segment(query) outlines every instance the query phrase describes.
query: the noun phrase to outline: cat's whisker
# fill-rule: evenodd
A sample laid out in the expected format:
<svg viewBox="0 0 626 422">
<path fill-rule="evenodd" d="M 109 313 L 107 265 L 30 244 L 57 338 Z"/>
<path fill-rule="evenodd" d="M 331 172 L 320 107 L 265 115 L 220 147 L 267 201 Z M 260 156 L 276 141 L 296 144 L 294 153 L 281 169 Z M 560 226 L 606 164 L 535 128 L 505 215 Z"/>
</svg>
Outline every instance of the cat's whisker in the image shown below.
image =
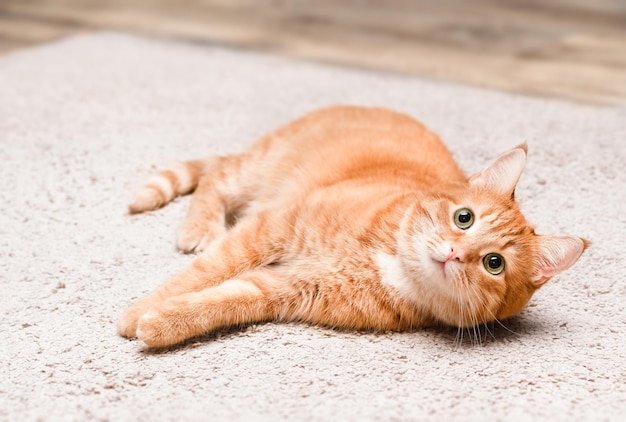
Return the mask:
<svg viewBox="0 0 626 422">
<path fill-rule="evenodd" d="M 494 316 L 494 317 L 493 321 L 496 323 L 508 332 L 514 335 L 518 336 L 522 335 L 521 334 L 513 330 L 508 327 L 502 322 Z M 492 315 L 493 317 L 493 314 Z"/>
<path fill-rule="evenodd" d="M 486 304 L 484 300 L 480 295 L 476 294 L 477 299 L 480 300 L 486 312 L 491 316 L 491 320 L 495 323 L 496 323 L 509 332 L 516 335 L 520 335 L 517 333 L 511 330 L 502 323 L 489 308 Z M 486 324 L 488 320 L 488 318 L 483 318 L 483 322 Z M 495 330 L 493 335 L 491 336 L 495 338 Z"/>
<path fill-rule="evenodd" d="M 467 331 L 469 337 L 472 338 L 472 344 L 474 344 L 474 339 L 470 330 L 470 327 L 467 327 L 464 320 L 466 314 L 464 303 L 467 302 L 471 304 L 467 297 L 466 290 L 466 284 L 462 272 L 457 270 L 456 267 L 452 267 L 450 276 L 453 280 L 453 284 L 458 287 L 455 289 L 459 308 L 459 320 L 458 324 L 457 337 L 460 335 L 460 339 L 459 346 L 461 346 L 464 338 L 464 332 Z M 469 311 L 471 320 L 471 305 Z"/>
<path fill-rule="evenodd" d="M 454 345 L 455 345 L 454 349 L 457 350 L 461 347 L 462 343 L 462 330 L 460 326 L 458 327 L 457 328 L 457 332 L 455 338 Z"/>
<path fill-rule="evenodd" d="M 496 319 L 495 315 L 493 313 L 489 307 L 486 303 L 484 298 L 480 295 L 480 291 L 477 291 L 476 294 L 477 299 L 479 300 L 484 311 L 482 318 L 482 325 L 485 329 L 485 342 L 487 339 L 487 333 L 493 339 L 495 339 L 495 331 L 489 329 L 488 323 Z M 491 316 L 492 319 L 488 318 L 485 314 L 486 313 Z"/>
<path fill-rule="evenodd" d="M 468 294 L 468 301 L 470 305 L 471 312 L 470 313 L 470 320 L 472 324 L 472 328 L 474 335 L 475 344 L 483 345 L 483 341 L 482 334 L 480 330 L 480 322 L 478 317 L 479 311 L 478 305 L 485 307 L 484 301 L 480 296 L 478 292 L 476 286 L 472 285 L 469 281 L 464 285 Z"/>
<path fill-rule="evenodd" d="M 475 299 L 479 299 L 477 301 L 482 302 L 479 304 L 475 304 L 476 309 L 474 313 L 474 328 L 478 335 L 478 340 L 480 345 L 483 345 L 483 341 L 482 334 L 480 327 L 480 323 L 478 313 L 479 315 L 479 305 L 485 306 L 476 287 L 472 285 L 471 287 Z M 484 318 L 483 320 L 482 322 L 484 322 Z"/>
<path fill-rule="evenodd" d="M 483 298 L 477 295 L 477 297 L 481 302 L 484 308 L 488 313 L 491 317 L 492 322 L 496 323 L 510 333 L 516 335 L 520 335 L 520 334 L 510 329 L 499 320 L 495 315 L 486 305 Z M 486 328 L 486 324 L 488 320 L 487 318 L 484 318 L 484 322 Z M 495 339 L 495 330 L 491 334 L 494 339 Z"/>
<path fill-rule="evenodd" d="M 462 327 L 463 327 L 463 300 L 462 293 L 457 288 L 456 292 L 457 300 L 459 307 L 459 320 L 457 332 L 457 337 L 458 341 L 457 348 L 461 347 L 463 342 L 463 333 L 464 331 Z"/>
<path fill-rule="evenodd" d="M 470 312 L 471 317 L 472 329 L 474 336 L 474 345 L 482 345 L 482 339 L 479 327 L 477 315 L 477 310 L 474 309 L 474 306 L 469 307 L 472 309 L 471 314 Z"/>
</svg>

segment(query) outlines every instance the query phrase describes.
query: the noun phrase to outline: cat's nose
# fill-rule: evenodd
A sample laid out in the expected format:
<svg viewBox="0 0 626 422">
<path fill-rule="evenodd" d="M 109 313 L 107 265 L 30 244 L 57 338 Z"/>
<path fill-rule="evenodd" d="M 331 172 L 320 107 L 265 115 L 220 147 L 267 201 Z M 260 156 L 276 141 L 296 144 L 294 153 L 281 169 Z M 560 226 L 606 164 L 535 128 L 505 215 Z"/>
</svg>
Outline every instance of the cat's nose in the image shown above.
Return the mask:
<svg viewBox="0 0 626 422">
<path fill-rule="evenodd" d="M 456 260 L 460 262 L 464 262 L 465 260 L 465 253 L 463 249 L 458 245 L 453 244 L 452 243 L 450 252 L 448 256 L 448 260 Z"/>
</svg>

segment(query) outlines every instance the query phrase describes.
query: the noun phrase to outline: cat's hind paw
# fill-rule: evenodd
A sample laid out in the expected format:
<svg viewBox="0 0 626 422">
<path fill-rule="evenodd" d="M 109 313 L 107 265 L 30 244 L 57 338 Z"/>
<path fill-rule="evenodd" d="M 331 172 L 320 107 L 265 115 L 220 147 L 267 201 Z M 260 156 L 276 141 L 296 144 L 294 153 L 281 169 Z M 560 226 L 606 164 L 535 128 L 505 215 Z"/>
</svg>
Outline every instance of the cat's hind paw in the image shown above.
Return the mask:
<svg viewBox="0 0 626 422">
<path fill-rule="evenodd" d="M 185 253 L 200 252 L 206 249 L 212 242 L 226 233 L 226 229 L 224 226 L 217 223 L 213 223 L 205 227 L 200 226 L 196 224 L 190 224 L 184 221 L 179 227 L 177 233 L 177 246 L 179 250 Z"/>
</svg>

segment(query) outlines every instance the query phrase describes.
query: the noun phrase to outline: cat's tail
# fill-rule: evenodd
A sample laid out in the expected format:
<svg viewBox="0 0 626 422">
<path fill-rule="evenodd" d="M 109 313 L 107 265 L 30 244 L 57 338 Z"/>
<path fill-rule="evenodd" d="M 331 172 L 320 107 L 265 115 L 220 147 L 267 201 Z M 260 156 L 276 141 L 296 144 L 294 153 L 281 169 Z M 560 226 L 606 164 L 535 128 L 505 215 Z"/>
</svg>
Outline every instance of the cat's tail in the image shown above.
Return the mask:
<svg viewBox="0 0 626 422">
<path fill-rule="evenodd" d="M 176 163 L 167 169 L 162 171 L 151 177 L 141 190 L 136 194 L 134 199 L 129 205 L 129 213 L 134 214 L 157 209 L 169 203 L 176 197 L 190 193 L 197 187 L 199 179 L 205 172 L 207 167 L 215 161 L 209 159 L 207 160 L 196 160 Z"/>
</svg>

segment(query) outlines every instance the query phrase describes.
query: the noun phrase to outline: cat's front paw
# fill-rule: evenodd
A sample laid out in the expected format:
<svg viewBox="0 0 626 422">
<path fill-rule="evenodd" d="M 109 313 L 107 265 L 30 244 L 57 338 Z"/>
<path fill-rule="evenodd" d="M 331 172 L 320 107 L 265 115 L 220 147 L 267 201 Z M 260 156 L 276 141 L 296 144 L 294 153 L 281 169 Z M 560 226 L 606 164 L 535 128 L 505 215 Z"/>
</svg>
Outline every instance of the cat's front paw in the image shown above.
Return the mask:
<svg viewBox="0 0 626 422">
<path fill-rule="evenodd" d="M 151 306 L 145 300 L 136 303 L 126 310 L 123 314 L 118 321 L 117 326 L 117 330 L 120 335 L 127 338 L 136 338 L 136 333 L 138 321 L 142 315 L 146 313 L 146 310 Z"/>
<path fill-rule="evenodd" d="M 170 299 L 152 307 L 146 313 L 142 315 L 138 322 L 136 332 L 137 338 L 150 347 L 164 347 L 173 345 L 181 342 L 190 336 L 186 335 L 186 327 L 183 319 L 178 315 L 177 308 Z"/>
<path fill-rule="evenodd" d="M 136 330 L 137 326 L 138 316 L 134 316 L 131 312 L 127 311 L 119 318 L 117 325 L 117 330 L 120 335 L 127 338 L 136 338 Z"/>
</svg>

